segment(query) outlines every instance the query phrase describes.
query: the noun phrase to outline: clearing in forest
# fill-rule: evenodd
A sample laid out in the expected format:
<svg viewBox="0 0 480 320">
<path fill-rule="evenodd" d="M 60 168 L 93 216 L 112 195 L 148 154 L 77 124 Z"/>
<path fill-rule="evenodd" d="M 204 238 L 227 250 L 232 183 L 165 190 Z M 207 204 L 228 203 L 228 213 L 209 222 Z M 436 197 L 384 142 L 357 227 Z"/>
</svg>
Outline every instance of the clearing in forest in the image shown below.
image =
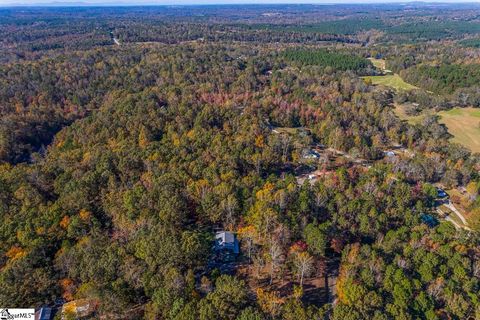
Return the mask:
<svg viewBox="0 0 480 320">
<path fill-rule="evenodd" d="M 303 131 L 309 131 L 309 129 L 308 128 L 298 127 L 272 127 L 272 131 L 275 133 L 282 133 L 291 135 L 295 135 Z"/>
<path fill-rule="evenodd" d="M 374 66 L 375 67 L 379 69 L 384 70 L 386 69 L 386 61 L 384 59 L 368 58 L 368 60 L 370 60 Z"/>
<path fill-rule="evenodd" d="M 397 74 L 392 74 L 391 71 L 386 69 L 386 60 L 373 58 L 368 58 L 374 66 L 378 69 L 382 71 L 383 75 L 362 77 L 362 79 L 374 85 L 382 85 L 390 87 L 398 91 L 405 91 L 419 88 L 406 82 Z"/>
<path fill-rule="evenodd" d="M 390 87 L 398 91 L 403 91 L 417 89 L 419 88 L 406 82 L 397 74 L 392 75 L 370 76 L 363 77 L 364 80 L 368 82 L 369 80 L 374 85 L 382 85 Z"/>
<path fill-rule="evenodd" d="M 406 111 L 407 105 L 405 104 L 394 103 L 394 111 L 397 116 L 398 117 L 402 120 L 406 120 L 409 124 L 416 125 L 414 124 L 419 124 L 424 117 L 426 113 L 421 113 L 417 115 L 408 115 Z"/>
<path fill-rule="evenodd" d="M 470 149 L 474 152 L 480 152 L 480 109 L 476 108 L 455 108 L 447 111 L 442 111 L 438 113 L 441 117 L 440 122 L 447 126 L 449 133 L 453 135 L 452 141 L 459 143 Z"/>
</svg>

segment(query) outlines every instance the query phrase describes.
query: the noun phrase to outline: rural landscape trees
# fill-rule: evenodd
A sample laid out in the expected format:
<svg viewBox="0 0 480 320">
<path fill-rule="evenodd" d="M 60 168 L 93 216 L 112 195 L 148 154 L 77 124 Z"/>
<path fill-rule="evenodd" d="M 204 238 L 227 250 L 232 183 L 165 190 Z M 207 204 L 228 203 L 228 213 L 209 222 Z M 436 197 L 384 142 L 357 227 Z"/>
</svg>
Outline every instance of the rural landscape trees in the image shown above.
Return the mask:
<svg viewBox="0 0 480 320">
<path fill-rule="evenodd" d="M 93 8 L 0 9 L 0 188 L 0 304 L 11 307 L 53 307 L 59 319 L 67 303 L 88 301 L 92 311 L 85 317 L 109 319 L 319 319 L 480 319 L 480 196 L 480 158 L 475 140 L 459 133 L 479 131 L 478 40 L 480 30 L 476 5 L 444 6 L 417 4 L 407 11 L 400 5 L 365 6 L 252 6 Z M 216 249 L 218 230 L 235 236 L 240 254 L 231 254 Z"/>
</svg>

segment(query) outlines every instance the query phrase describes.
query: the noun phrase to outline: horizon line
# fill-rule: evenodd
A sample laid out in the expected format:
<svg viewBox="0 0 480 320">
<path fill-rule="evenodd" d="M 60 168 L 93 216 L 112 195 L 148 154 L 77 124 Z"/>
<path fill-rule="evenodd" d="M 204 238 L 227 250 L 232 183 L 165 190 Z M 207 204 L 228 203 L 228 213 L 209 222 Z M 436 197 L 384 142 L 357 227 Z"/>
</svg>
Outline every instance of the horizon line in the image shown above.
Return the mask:
<svg viewBox="0 0 480 320">
<path fill-rule="evenodd" d="M 270 5 L 384 5 L 395 4 L 399 5 L 403 4 L 407 5 L 416 4 L 457 5 L 474 4 L 480 4 L 480 0 L 463 0 L 460 2 L 453 0 L 431 1 L 405 0 L 394 0 L 386 2 L 385 0 L 350 0 L 346 2 L 339 0 L 327 1 L 329 2 L 307 0 L 298 2 L 292 2 L 292 0 L 262 0 L 253 3 L 254 0 L 236 0 L 230 1 L 226 0 L 220 1 L 214 1 L 206 0 L 202 3 L 189 2 L 181 3 L 175 3 L 176 1 L 166 3 L 146 2 L 142 3 L 134 2 L 101 2 L 97 3 L 93 2 L 73 1 L 60 1 L 29 3 L 0 3 L 0 7 L 7 8 L 24 7 L 29 7 L 33 8 L 38 7 L 156 7 L 171 7 L 216 6 L 243 5 L 255 6 Z"/>
</svg>

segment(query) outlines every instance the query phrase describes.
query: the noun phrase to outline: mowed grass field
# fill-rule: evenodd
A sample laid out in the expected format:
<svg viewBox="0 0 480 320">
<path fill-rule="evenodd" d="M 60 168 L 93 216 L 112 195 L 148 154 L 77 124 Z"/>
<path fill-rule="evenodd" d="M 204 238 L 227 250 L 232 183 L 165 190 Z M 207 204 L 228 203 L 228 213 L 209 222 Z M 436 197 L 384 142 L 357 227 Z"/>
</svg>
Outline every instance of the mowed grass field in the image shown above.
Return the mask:
<svg viewBox="0 0 480 320">
<path fill-rule="evenodd" d="M 480 109 L 476 108 L 455 108 L 447 111 L 442 111 L 437 114 L 441 116 L 440 122 L 446 125 L 450 134 L 454 136 L 452 139 L 453 141 L 463 145 L 475 152 L 480 152 Z"/>
<path fill-rule="evenodd" d="M 374 76 L 370 76 L 362 77 L 365 81 L 370 82 L 374 85 L 382 85 L 390 87 L 398 91 L 406 91 L 419 88 L 406 82 L 397 74 L 383 74 L 385 75 Z M 376 68 L 388 73 L 392 71 L 386 70 L 386 60 L 382 59 L 368 58 Z"/>
<path fill-rule="evenodd" d="M 375 67 L 382 70 L 386 69 L 386 61 L 384 59 L 368 58 L 368 60 L 370 60 L 374 66 Z"/>
<path fill-rule="evenodd" d="M 411 90 L 419 88 L 406 82 L 397 74 L 392 74 L 394 75 L 371 76 L 367 76 L 362 78 L 366 81 L 370 81 L 374 85 L 382 85 L 390 87 L 398 91 L 406 91 Z"/>
</svg>

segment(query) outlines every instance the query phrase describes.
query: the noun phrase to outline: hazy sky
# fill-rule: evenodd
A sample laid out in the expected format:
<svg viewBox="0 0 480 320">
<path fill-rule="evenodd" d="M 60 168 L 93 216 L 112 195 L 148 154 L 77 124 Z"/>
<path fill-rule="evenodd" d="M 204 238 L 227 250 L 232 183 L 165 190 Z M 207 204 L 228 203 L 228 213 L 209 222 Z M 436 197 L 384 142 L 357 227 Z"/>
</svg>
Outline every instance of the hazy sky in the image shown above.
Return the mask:
<svg viewBox="0 0 480 320">
<path fill-rule="evenodd" d="M 144 4 L 155 5 L 153 4 L 163 5 L 167 4 L 169 5 L 176 4 L 180 5 L 185 4 L 228 4 L 251 3 L 259 4 L 260 3 L 266 3 L 270 4 L 275 3 L 367 3 L 410 2 L 412 1 L 392 0 L 136 0 L 138 1 L 132 0 L 0 0 L 0 5 L 25 5 L 65 3 L 66 4 L 70 3 L 99 4 L 111 4 L 113 5 L 117 4 L 122 5 L 129 4 L 127 5 L 138 4 L 140 5 Z M 444 2 L 455 3 L 476 2 L 480 2 L 480 0 L 428 0 L 424 2 Z"/>
</svg>

